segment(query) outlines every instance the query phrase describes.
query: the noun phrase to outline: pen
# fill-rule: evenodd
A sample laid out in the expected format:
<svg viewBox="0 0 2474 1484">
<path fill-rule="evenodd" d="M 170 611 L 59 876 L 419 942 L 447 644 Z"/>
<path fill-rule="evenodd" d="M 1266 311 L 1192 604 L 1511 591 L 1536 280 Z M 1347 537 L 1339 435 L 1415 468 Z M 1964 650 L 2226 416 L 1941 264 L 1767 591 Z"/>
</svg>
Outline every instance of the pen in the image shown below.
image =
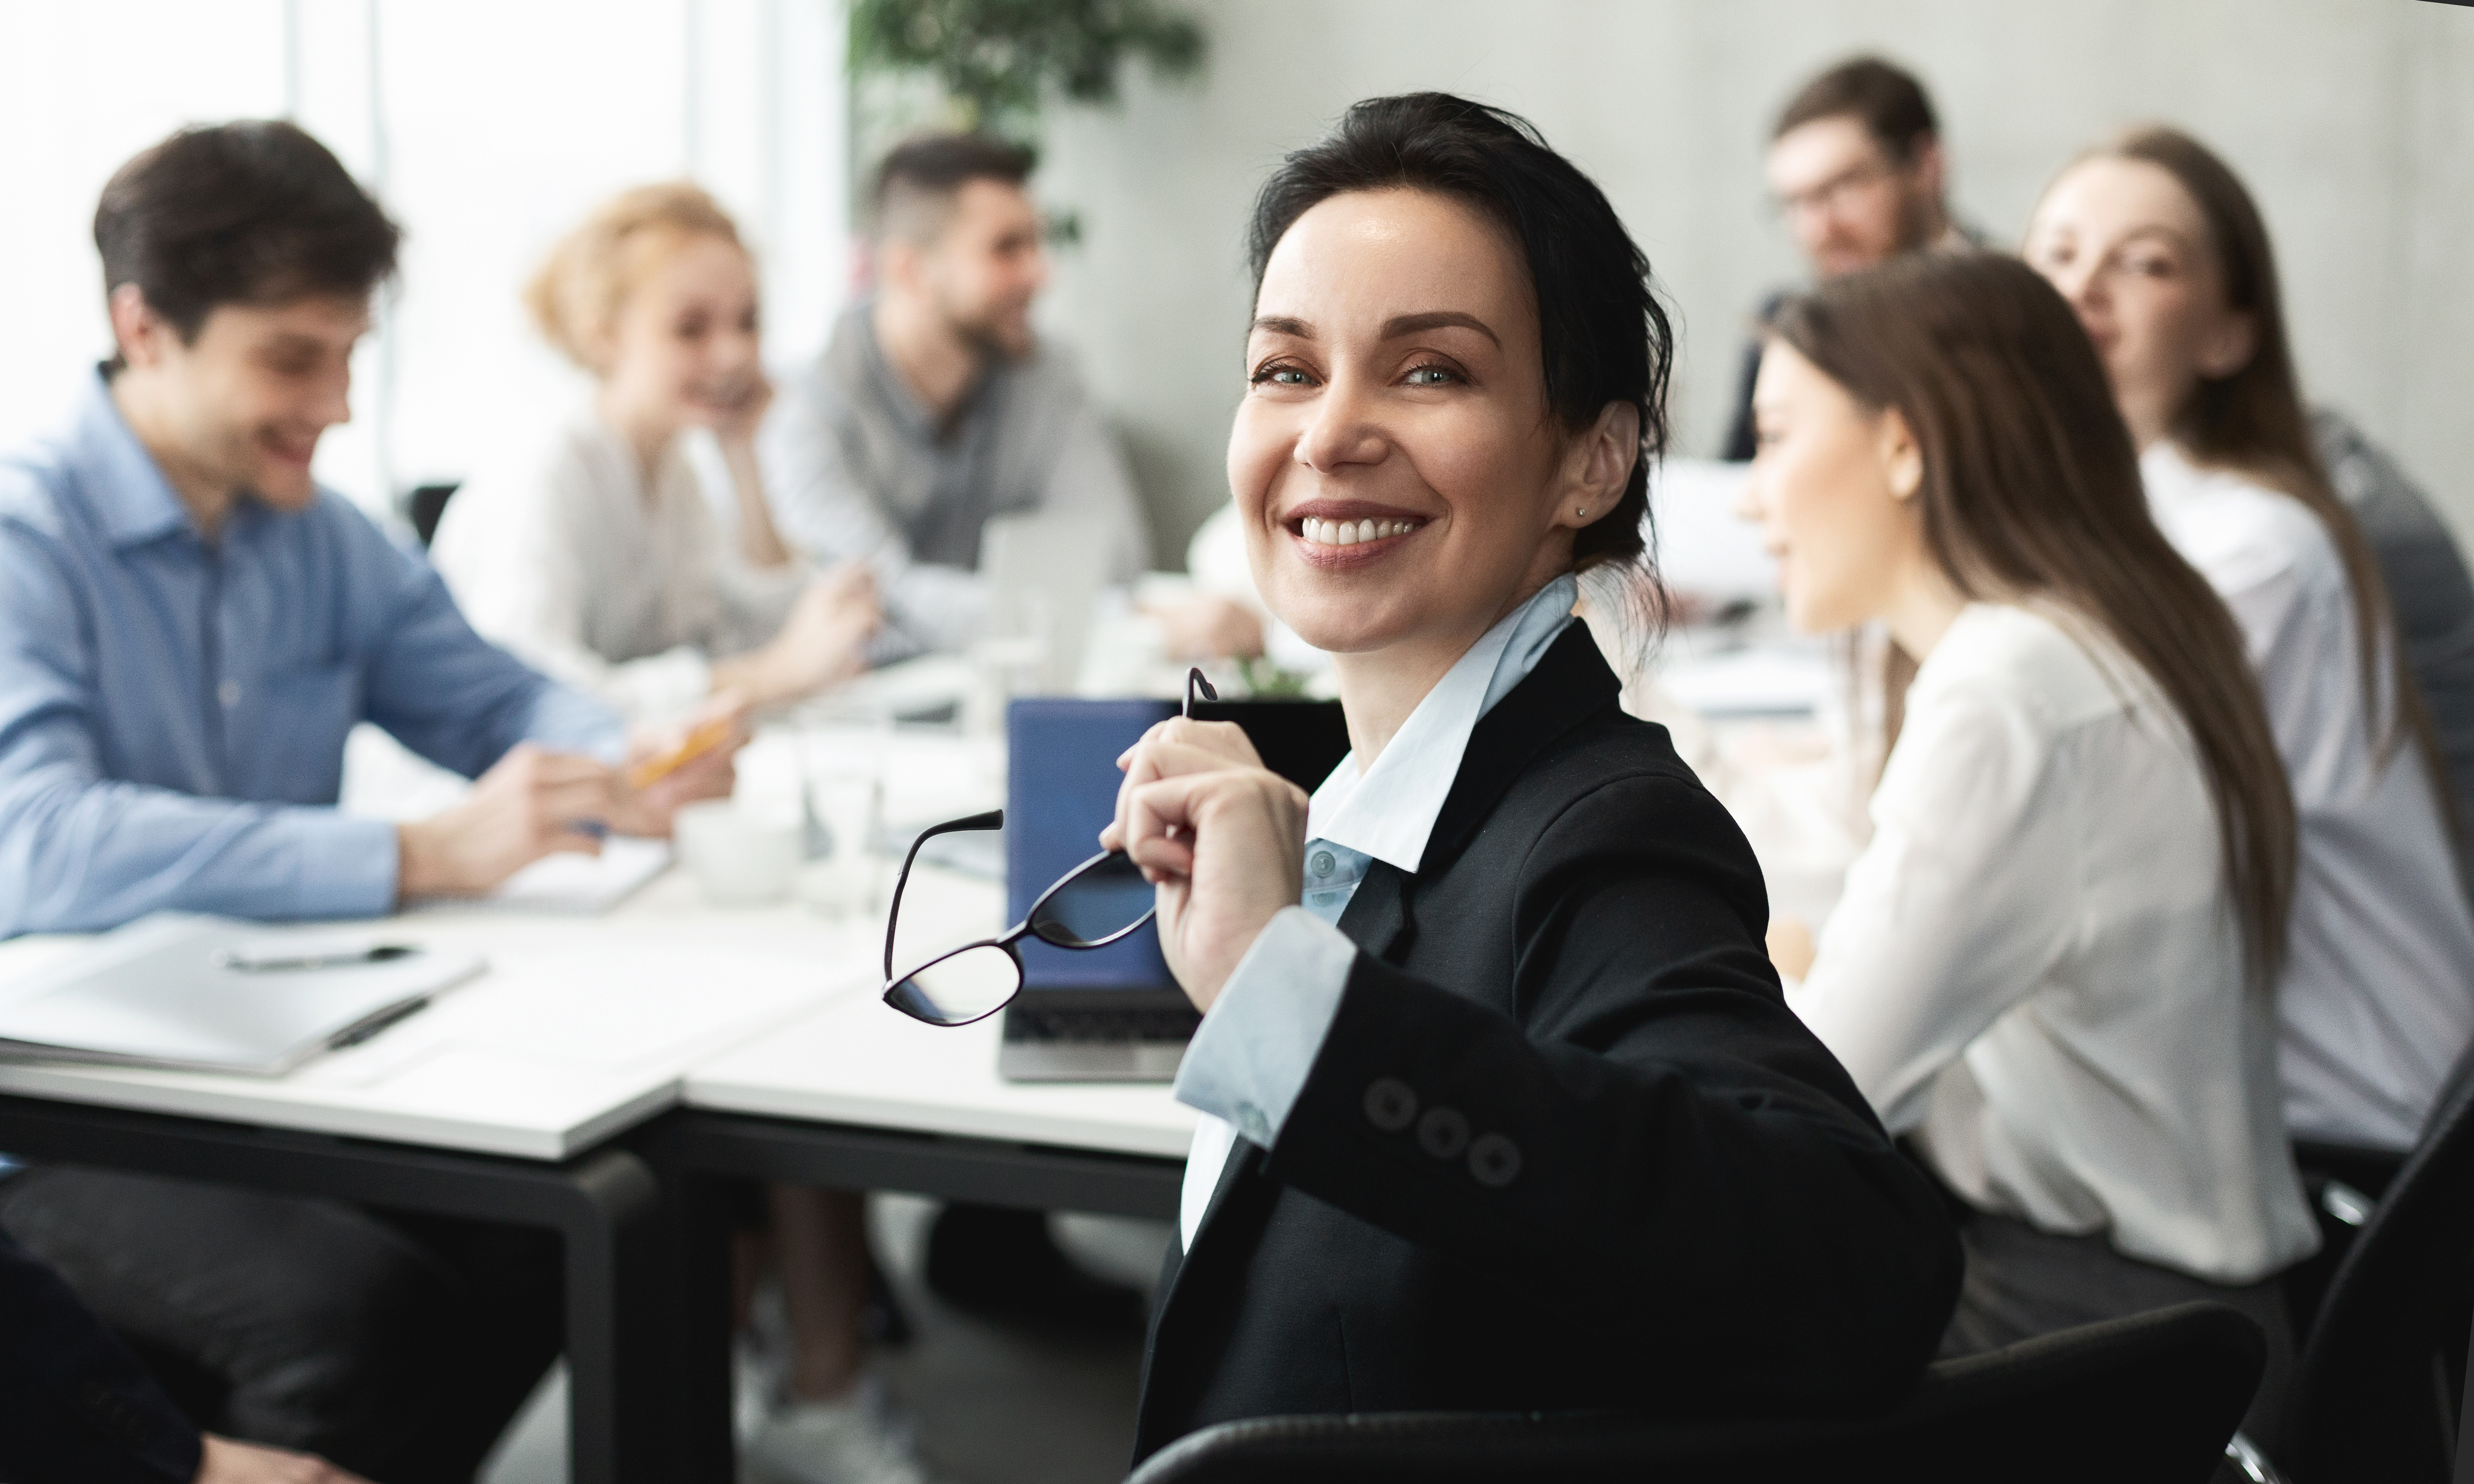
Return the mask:
<svg viewBox="0 0 2474 1484">
<path fill-rule="evenodd" d="M 218 966 L 244 972 L 294 971 L 391 961 L 420 953 L 419 946 L 400 943 L 377 943 L 332 949 L 309 944 L 296 949 L 275 949 L 253 952 L 246 948 L 222 950 L 213 957 Z"/>
<path fill-rule="evenodd" d="M 642 761 L 629 769 L 625 781 L 631 789 L 642 790 L 659 781 L 704 755 L 729 739 L 735 729 L 730 721 L 716 718 L 698 725 L 671 751 Z"/>
</svg>

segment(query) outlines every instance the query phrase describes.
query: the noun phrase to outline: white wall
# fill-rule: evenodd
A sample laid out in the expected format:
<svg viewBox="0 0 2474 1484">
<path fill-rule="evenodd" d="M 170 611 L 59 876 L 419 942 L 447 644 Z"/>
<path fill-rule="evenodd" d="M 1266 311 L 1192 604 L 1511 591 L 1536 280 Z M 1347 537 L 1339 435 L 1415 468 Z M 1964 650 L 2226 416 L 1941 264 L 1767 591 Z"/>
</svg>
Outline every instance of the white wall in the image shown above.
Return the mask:
<svg viewBox="0 0 2474 1484">
<path fill-rule="evenodd" d="M 1063 113 L 1052 127 L 1044 194 L 1082 211 L 1086 245 L 1066 257 L 1046 319 L 1071 336 L 1125 426 L 1173 559 L 1190 526 L 1225 496 L 1221 465 L 1247 307 L 1239 237 L 1250 193 L 1282 151 L 1312 139 L 1353 99 L 1406 88 L 1452 89 L 1523 111 L 1609 190 L 1681 311 L 1683 349 L 1676 404 L 1684 452 L 1711 452 L 1720 437 L 1746 317 L 1765 290 L 1797 278 L 1793 249 L 1764 209 L 1758 160 L 1770 119 L 1806 75 L 1857 49 L 1880 49 L 1918 69 L 1936 97 L 1954 161 L 1956 206 L 2001 242 L 2014 241 L 2046 180 L 2074 150 L 2121 124 L 2159 117 L 2189 127 L 2226 155 L 2261 198 L 2280 251 L 2309 394 L 2345 405 L 2402 454 L 2465 532 L 2474 526 L 2474 10 L 2408 0 L 1224 0 L 1197 9 L 1213 34 L 1209 72 L 1198 84 L 1158 86 L 1137 74 L 1122 111 Z"/>
<path fill-rule="evenodd" d="M 813 353 L 848 282 L 841 12 L 837 0 L 607 0 L 508 4 L 475 0 L 0 0 L 0 200 L 12 205 L 0 241 L 0 447 L 51 425 L 84 370 L 110 348 L 89 228 L 97 192 L 122 159 L 183 123 L 289 114 L 319 135 L 407 229 L 400 283 L 355 364 L 354 422 L 321 444 L 320 476 L 375 509 L 418 482 L 464 477 L 504 441 L 579 396 L 580 381 L 529 329 L 517 291 L 554 237 L 608 193 L 642 182 L 693 175 L 734 210 L 764 267 L 769 351 L 780 357 Z"/>
<path fill-rule="evenodd" d="M 1748 308 L 1798 272 L 1791 249 L 1764 209 L 1758 166 L 1768 119 L 1803 76 L 1856 48 L 1880 48 L 1920 69 L 1941 103 L 1963 212 L 2007 241 L 2057 162 L 2110 127 L 2149 116 L 2184 123 L 2225 152 L 2260 194 L 2285 259 L 2291 311 L 2312 394 L 2348 406 L 2404 456 L 2461 525 L 2474 532 L 2474 294 L 2467 287 L 2474 204 L 2474 10 L 2407 0 L 1222 0 L 1194 6 L 1213 35 L 1209 70 L 1197 84 L 1158 85 L 1134 67 L 1123 109 L 1055 111 L 1041 192 L 1082 214 L 1086 242 L 1064 255 L 1042 319 L 1073 342 L 1124 429 L 1173 566 L 1193 524 L 1224 497 L 1221 463 L 1247 302 L 1238 239 L 1249 195 L 1282 151 L 1311 139 L 1354 98 L 1411 87 L 1453 88 L 1522 110 L 1602 182 L 1650 254 L 1684 331 L 1676 410 L 1686 452 L 1715 445 Z M 387 337 L 364 354 L 355 426 L 329 438 L 321 473 L 357 498 L 467 474 L 514 429 L 565 404 L 576 382 L 523 325 L 515 290 L 556 232 L 618 186 L 692 171 L 736 209 L 764 256 L 772 354 L 795 359 L 816 347 L 847 285 L 841 6 L 831 0 L 0 0 L 0 445 L 43 426 L 108 341 L 88 231 L 95 191 L 119 160 L 183 121 L 295 111 L 379 191 L 411 233 Z"/>
</svg>

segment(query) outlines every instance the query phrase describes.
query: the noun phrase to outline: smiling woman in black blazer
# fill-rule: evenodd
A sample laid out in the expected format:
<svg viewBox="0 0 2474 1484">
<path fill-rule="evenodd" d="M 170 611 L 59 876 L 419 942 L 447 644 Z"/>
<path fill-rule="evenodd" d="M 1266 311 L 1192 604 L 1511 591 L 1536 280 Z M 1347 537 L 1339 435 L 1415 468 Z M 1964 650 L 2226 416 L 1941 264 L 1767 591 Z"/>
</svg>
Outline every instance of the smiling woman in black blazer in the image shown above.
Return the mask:
<svg viewBox="0 0 2474 1484">
<path fill-rule="evenodd" d="M 1619 712 L 1616 681 L 1572 611 L 1580 571 L 1653 592 L 1642 543 L 1647 460 L 1661 449 L 1669 339 L 1641 258 L 1600 191 L 1518 119 L 1459 99 L 1429 93 L 1361 103 L 1328 139 L 1290 157 L 1260 194 L 1251 233 L 1257 295 L 1228 466 L 1256 579 L 1272 611 L 1335 658 L 1354 752 L 1308 803 L 1225 724 L 1165 722 L 1131 752 L 1109 844 L 1123 843 L 1156 885 L 1168 961 L 1205 1018 L 1178 1076 L 1178 1096 L 1207 1112 L 1190 1163 L 1180 1242 L 1154 1315 L 1136 1456 L 1214 1421 L 1293 1411 L 1844 1405 L 1896 1395 L 1931 1353 L 1953 1304 L 1959 1256 L 1937 1193 L 1893 1148 L 1843 1071 L 1788 1011 L 1762 947 L 1767 906 L 1758 865 L 1734 823 L 1676 757 L 1663 731 Z"/>
</svg>

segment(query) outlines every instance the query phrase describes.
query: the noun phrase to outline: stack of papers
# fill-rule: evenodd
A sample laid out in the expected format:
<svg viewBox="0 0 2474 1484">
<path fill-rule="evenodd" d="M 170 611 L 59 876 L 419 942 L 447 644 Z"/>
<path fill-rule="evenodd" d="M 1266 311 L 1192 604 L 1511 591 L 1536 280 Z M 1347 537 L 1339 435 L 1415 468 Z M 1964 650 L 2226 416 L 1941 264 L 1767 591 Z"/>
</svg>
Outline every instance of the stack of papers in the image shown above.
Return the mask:
<svg viewBox="0 0 2474 1484">
<path fill-rule="evenodd" d="M 263 925 L 196 914 L 157 912 L 99 937 L 0 988 L 0 1056 L 279 1075 L 323 1051 L 365 1038 L 425 1005 L 431 996 L 481 972 L 484 961 L 473 952 L 433 952 L 386 930 L 271 930 Z"/>
</svg>

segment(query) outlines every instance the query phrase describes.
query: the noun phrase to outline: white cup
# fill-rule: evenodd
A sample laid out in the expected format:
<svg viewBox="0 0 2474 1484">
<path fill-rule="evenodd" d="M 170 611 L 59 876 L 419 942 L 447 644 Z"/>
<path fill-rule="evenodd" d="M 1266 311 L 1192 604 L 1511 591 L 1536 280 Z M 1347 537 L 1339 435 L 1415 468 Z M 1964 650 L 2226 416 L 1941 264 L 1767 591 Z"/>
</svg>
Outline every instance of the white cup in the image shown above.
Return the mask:
<svg viewBox="0 0 2474 1484">
<path fill-rule="evenodd" d="M 796 818 L 778 819 L 751 815 L 727 798 L 684 804 L 673 815 L 674 846 L 707 902 L 719 906 L 764 905 L 788 899 L 794 886 L 803 855 L 801 826 Z"/>
</svg>

